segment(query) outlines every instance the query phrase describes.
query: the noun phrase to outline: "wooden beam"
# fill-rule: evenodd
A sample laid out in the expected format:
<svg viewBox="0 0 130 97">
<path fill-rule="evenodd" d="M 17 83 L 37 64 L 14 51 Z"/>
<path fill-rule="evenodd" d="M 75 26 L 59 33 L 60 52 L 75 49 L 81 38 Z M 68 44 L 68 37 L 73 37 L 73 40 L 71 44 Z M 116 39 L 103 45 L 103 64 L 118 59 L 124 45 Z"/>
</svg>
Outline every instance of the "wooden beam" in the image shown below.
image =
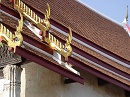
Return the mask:
<svg viewBox="0 0 130 97">
<path fill-rule="evenodd" d="M 128 85 L 124 84 L 123 83 L 108 76 L 103 74 L 103 73 L 100 72 L 94 69 L 79 61 L 74 59 L 75 58 L 70 57 L 69 60 L 69 62 L 78 67 L 82 69 L 95 75 L 98 77 L 103 79 L 118 86 L 123 88 L 129 91 L 130 91 L 130 87 Z M 73 48 L 74 51 L 76 51 L 76 53 L 77 53 L 86 58 L 90 59 L 95 62 L 99 64 L 101 64 L 106 67 L 108 66 L 110 70 L 116 70 L 116 72 L 124 76 L 129 78 L 130 76 L 127 74 L 121 71 L 114 68 L 108 64 L 107 64 L 104 62 L 100 60 L 95 58 L 91 55 L 90 55 L 85 52 L 85 54 L 82 50 L 78 50 L 77 48 Z M 14 14 L 15 17 L 17 14 L 16 12 L 10 9 L 11 10 L 8 10 L 9 14 L 13 14 L 12 15 Z M 74 36 L 75 38 L 79 39 L 80 38 L 84 38 L 79 36 L 78 37 Z M 8 7 L 6 10 L 5 6 L 3 9 L 5 12 L 8 8 L 9 9 Z M 119 57 L 114 54 L 111 56 L 115 55 L 114 56 L 118 57 L 117 60 L 118 58 L 121 59 Z M 125 59 L 124 59 L 119 60 L 124 62 Z M 74 32 L 73 32 L 73 35 L 77 34 Z M 37 13 L 39 16 L 41 15 Z M 34 10 L 38 11 L 35 9 L 34 9 Z M 42 14 L 41 14 L 42 16 L 44 15 Z M 17 17 L 19 17 L 18 15 Z M 129 62 L 128 64 L 130 64 Z M 77 49 L 77 51 L 76 50 Z"/>
<path fill-rule="evenodd" d="M 73 30 L 72 34 L 73 32 L 73 37 L 77 38 L 78 39 L 91 46 L 109 55 L 125 63 L 130 65 L 130 62 L 127 60 L 109 51 L 101 47 L 96 44 L 81 36 L 75 32 Z M 7 7 L 2 4 L 0 4 L 1 6 L 1 10 L 2 10 L 14 16 L 15 17 L 20 18 L 18 13 L 16 11 L 12 10 L 11 9 Z M 57 27 L 63 31 L 67 33 L 69 32 L 68 28 L 60 24 L 51 18 L 50 21 L 51 24 Z M 31 10 L 33 10 L 39 17 L 44 18 L 44 14 L 35 9 L 34 7 L 29 5 L 24 2 L 27 6 L 31 8 Z"/>
<path fill-rule="evenodd" d="M 79 75 L 75 74 L 72 72 L 68 70 L 63 68 L 60 66 L 58 66 L 58 65 L 51 62 L 46 59 L 43 58 L 37 55 L 36 55 L 33 53 L 27 50 L 22 48 L 23 47 L 17 47 L 16 49 L 16 53 L 21 56 L 30 60 L 37 63 L 38 64 L 47 68 L 51 70 L 64 76 L 75 81 L 80 83 L 83 84 L 84 82 L 83 77 L 82 79 Z"/>
<path fill-rule="evenodd" d="M 91 55 L 86 52 L 85 52 L 78 48 L 73 45 L 71 45 L 73 49 L 73 52 L 77 52 L 75 53 L 79 54 L 85 58 L 86 58 L 98 64 L 99 64 L 104 67 L 117 73 L 127 78 L 130 78 L 129 74 L 126 73 L 116 68 L 101 60 Z M 2 10 L 3 10 L 7 12 L 12 15 L 13 15 L 18 18 L 19 16 L 20 15 L 16 12 L 12 10 L 7 7 L 6 8 L 3 4 L 2 7 L 3 5 Z M 29 43 L 35 46 L 37 46 L 38 42 L 37 40 L 37 43 L 35 42 L 36 40 L 34 42 L 33 38 L 32 41 L 26 41 Z M 31 6 L 31 8 L 34 12 L 35 10 L 37 14 L 41 16 L 42 15 L 43 17 L 43 14 L 42 14 L 33 8 Z M 60 38 L 61 37 L 56 36 L 54 37 L 58 38 L 59 41 L 66 42 Z M 26 37 L 23 39 L 26 39 L 25 41 L 29 39 L 29 37 L 27 38 Z M 38 47 L 42 47 L 43 49 L 46 47 L 40 46 Z M 23 33 L 23 37 L 26 36 L 28 35 L 24 35 Z M 71 58 L 69 59 L 71 60 Z M 69 62 L 71 63 L 71 61 Z"/>
<path fill-rule="evenodd" d="M 38 40 L 34 39 L 27 35 L 23 33 L 22 32 L 23 38 L 23 40 L 29 43 L 30 44 L 31 44 L 37 47 L 37 48 L 41 48 L 40 49 L 45 51 L 46 52 L 50 54 L 53 54 L 53 49 L 51 47 L 44 43 L 39 42 Z M 6 24 L 2 22 L 3 25 L 7 27 L 7 29 L 8 29 L 12 32 L 16 31 L 15 30 L 15 29 Z M 1 22 L 0 21 L 0 23 L 1 23 Z"/>
<path fill-rule="evenodd" d="M 109 55 L 125 63 L 130 65 L 130 62 L 127 60 L 117 55 L 110 51 L 105 49 L 106 48 L 103 48 L 100 46 L 85 38 L 73 31 L 72 30 L 73 36 L 74 37 L 78 39 L 91 46 Z M 55 21 L 54 19 L 50 18 L 50 23 L 63 31 L 67 33 L 69 33 L 69 29 L 63 25 Z M 36 13 L 36 14 L 42 18 L 44 18 L 44 14 L 39 11 L 38 10 L 33 7 L 35 6 L 31 6 L 24 2 L 29 8 L 32 8 L 30 9 Z"/>
<path fill-rule="evenodd" d="M 78 75 L 71 72 L 57 65 L 56 64 L 54 66 L 50 64 L 54 64 L 54 63 L 49 62 L 47 63 L 51 65 L 50 66 L 46 64 L 41 66 L 47 67 L 47 68 L 60 74 L 65 76 L 66 77 L 71 79 L 82 84 L 84 83 L 83 79 L 79 76 Z M 28 51 L 18 47 L 17 46 L 18 50 L 18 52 L 16 48 L 16 53 L 23 57 L 28 59 L 41 65 L 41 64 L 46 63 L 44 61 L 46 60 L 44 59 L 41 60 L 45 60 L 42 62 L 40 62 L 40 57 L 39 57 L 36 55 Z M 52 49 L 48 46 L 45 44 L 41 43 L 34 39 L 33 39 L 30 37 L 22 33 L 24 41 L 25 41 L 43 50 L 50 54 L 53 54 L 53 49 Z M 16 30 L 11 27 L 5 24 L 4 24 L 9 30 L 14 31 Z M 31 57 L 28 58 L 29 54 Z M 38 58 L 39 62 L 38 60 L 37 62 L 37 56 L 39 59 Z M 22 49 L 21 52 L 19 49 Z M 48 61 L 47 59 L 46 61 Z M 22 52 L 24 53 L 21 53 Z"/>
<path fill-rule="evenodd" d="M 130 86 L 127 85 L 109 76 L 104 74 L 99 71 L 92 68 L 78 60 L 75 59 L 71 57 L 71 61 L 69 58 L 69 62 L 72 63 L 77 67 L 83 70 L 96 76 L 111 83 L 116 85 L 122 88 L 128 90 L 126 91 L 130 91 Z"/>
<path fill-rule="evenodd" d="M 73 45 L 72 44 L 73 51 L 77 53 L 85 58 L 86 58 L 96 63 L 102 65 L 100 66 L 106 67 L 106 68 L 115 72 L 119 74 L 124 76 L 125 77 L 130 78 L 129 74 L 128 74 L 124 72 L 119 70 L 105 62 L 89 54 L 76 47 Z M 32 37 L 26 36 L 28 35 L 23 34 L 23 37 L 25 41 L 43 50 L 51 54 L 53 53 L 53 50 L 48 46 L 44 44 L 43 44 L 36 40 L 31 38 Z M 68 60 L 68 62 L 76 66 L 76 63 L 75 65 L 72 61 L 71 63 L 72 57 L 69 57 Z M 13 29 L 7 25 L 5 24 L 3 25 L 8 26 L 6 27 L 10 29 L 8 30 L 15 30 Z M 54 37 L 58 38 L 60 41 L 65 42 L 63 40 L 56 36 Z M 81 68 L 80 65 L 79 68 Z"/>
<path fill-rule="evenodd" d="M 75 52 L 84 57 L 85 58 L 86 58 L 98 64 L 99 64 L 104 67 L 117 73 L 124 76 L 125 77 L 130 78 L 129 74 L 125 73 L 126 72 L 121 71 L 118 69 L 116 69 L 116 68 L 101 60 L 85 52 L 78 48 L 73 45 L 72 44 L 73 52 Z M 36 40 L 31 38 L 32 37 L 26 36 L 28 35 L 23 34 L 23 37 L 25 41 L 43 50 L 51 54 L 53 54 L 53 50 L 48 46 L 44 44 L 43 44 Z M 71 62 L 72 58 L 70 56 L 68 59 L 68 62 L 74 65 L 76 65 Z M 15 30 L 8 26 L 9 25 L 3 24 L 8 28 L 10 29 L 8 30 L 14 30 L 15 32 Z M 66 41 L 64 41 L 60 38 L 57 36 L 54 37 L 58 38 L 59 41 L 64 42 Z"/>
<path fill-rule="evenodd" d="M 122 83 L 121 82 L 114 79 L 96 70 L 88 66 L 80 61 L 77 60 L 71 57 L 70 56 L 68 61 L 77 67 L 83 70 L 85 70 L 85 71 L 90 73 L 96 76 L 109 82 L 114 84 L 127 90 L 128 91 L 130 91 L 130 87 L 129 86 Z M 30 37 L 27 39 L 32 39 Z M 32 41 L 32 43 L 33 43 L 33 42 Z M 35 46 L 35 45 L 34 44 L 34 46 Z M 24 56 L 23 55 L 23 57 L 24 57 Z M 26 57 L 25 56 L 25 58 L 26 58 Z M 71 79 L 71 78 L 70 77 L 70 79 Z"/>
</svg>

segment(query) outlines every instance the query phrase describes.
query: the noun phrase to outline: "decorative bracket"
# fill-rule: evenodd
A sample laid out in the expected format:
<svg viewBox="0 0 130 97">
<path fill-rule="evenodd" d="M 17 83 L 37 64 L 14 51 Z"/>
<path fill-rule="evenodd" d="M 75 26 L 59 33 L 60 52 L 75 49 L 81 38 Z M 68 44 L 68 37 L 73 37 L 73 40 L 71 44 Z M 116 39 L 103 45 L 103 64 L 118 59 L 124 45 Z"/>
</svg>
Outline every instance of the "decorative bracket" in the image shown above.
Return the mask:
<svg viewBox="0 0 130 97">
<path fill-rule="evenodd" d="M 14 34 L 11 34 L 13 33 L 9 31 L 6 27 L 1 24 L 0 25 L 0 42 L 3 41 L 5 41 L 9 47 L 13 48 L 15 53 L 16 47 L 17 46 L 21 46 L 23 41 L 23 38 L 21 32 L 22 32 L 23 24 L 23 17 L 21 13 L 20 14 L 21 20 L 17 21 L 19 22 L 19 24 Z"/>
<path fill-rule="evenodd" d="M 14 9 L 18 11 L 28 20 L 38 28 L 40 29 L 40 30 L 39 34 L 41 34 L 43 38 L 44 41 L 48 44 L 54 49 L 64 56 L 66 58 L 71 55 L 72 51 L 72 48 L 70 44 L 71 44 L 72 38 L 72 32 L 70 28 L 69 27 L 70 34 L 68 35 L 68 39 L 66 41 L 65 45 L 64 45 L 60 42 L 49 32 L 50 26 L 50 21 L 49 23 L 50 15 L 50 8 L 49 4 L 47 4 L 48 8 L 46 11 L 45 19 L 44 20 L 42 19 L 36 14 L 25 4 L 20 0 L 15 0 L 14 3 Z"/>
</svg>

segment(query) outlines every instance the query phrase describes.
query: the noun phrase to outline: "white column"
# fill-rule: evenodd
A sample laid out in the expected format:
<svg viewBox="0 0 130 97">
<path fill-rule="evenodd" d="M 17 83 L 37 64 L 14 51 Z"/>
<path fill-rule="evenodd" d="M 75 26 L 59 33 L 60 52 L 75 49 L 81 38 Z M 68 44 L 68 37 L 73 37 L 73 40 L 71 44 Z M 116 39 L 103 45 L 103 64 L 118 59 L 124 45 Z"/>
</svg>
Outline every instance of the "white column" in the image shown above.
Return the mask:
<svg viewBox="0 0 130 97">
<path fill-rule="evenodd" d="M 4 86 L 3 93 L 3 97 L 20 97 L 21 87 L 21 74 L 22 68 L 20 66 L 12 65 L 6 65 L 4 69 L 3 68 L 4 80 Z"/>
</svg>

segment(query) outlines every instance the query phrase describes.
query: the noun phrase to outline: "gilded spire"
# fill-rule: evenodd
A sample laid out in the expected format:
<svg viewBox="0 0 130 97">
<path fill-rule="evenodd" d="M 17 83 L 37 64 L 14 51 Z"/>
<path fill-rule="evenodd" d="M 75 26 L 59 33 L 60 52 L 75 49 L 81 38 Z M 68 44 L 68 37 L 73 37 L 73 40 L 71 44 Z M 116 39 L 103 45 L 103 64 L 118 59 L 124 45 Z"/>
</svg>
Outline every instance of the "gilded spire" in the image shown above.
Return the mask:
<svg viewBox="0 0 130 97">
<path fill-rule="evenodd" d="M 128 21 L 128 6 L 127 4 L 126 15 L 126 21 Z"/>
</svg>

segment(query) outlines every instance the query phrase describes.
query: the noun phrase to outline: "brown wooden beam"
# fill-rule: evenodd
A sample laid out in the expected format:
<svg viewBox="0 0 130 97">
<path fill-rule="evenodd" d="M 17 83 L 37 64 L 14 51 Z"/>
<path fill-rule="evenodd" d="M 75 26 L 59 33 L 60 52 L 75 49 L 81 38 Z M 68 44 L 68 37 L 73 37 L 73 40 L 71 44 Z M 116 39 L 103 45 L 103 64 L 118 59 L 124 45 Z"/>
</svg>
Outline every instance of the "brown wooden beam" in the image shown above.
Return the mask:
<svg viewBox="0 0 130 97">
<path fill-rule="evenodd" d="M 101 60 L 85 52 L 78 48 L 73 45 L 72 44 L 73 52 L 75 52 L 79 54 L 85 58 L 86 58 L 104 67 L 117 73 L 121 75 L 130 79 L 130 78 L 129 74 L 125 73 L 126 72 L 120 71 L 120 70 L 116 68 Z M 25 41 L 43 50 L 51 54 L 53 54 L 53 51 L 48 45 L 44 44 L 41 43 L 34 39 L 33 39 L 30 37 L 24 34 L 23 35 L 24 41 Z M 4 24 L 8 29 L 14 31 L 12 32 L 16 31 L 11 27 L 7 25 L 4 23 Z M 63 41 L 60 37 L 56 36 L 55 36 L 58 40 L 64 43 L 66 41 Z M 69 61 L 68 62 L 74 65 L 76 65 L 71 62 L 71 57 L 69 57 Z"/>
<path fill-rule="evenodd" d="M 53 54 L 53 50 L 48 46 L 45 44 L 43 44 L 34 39 L 33 39 L 30 37 L 22 33 L 24 41 L 25 41 L 43 50 L 50 54 Z M 14 29 L 13 28 L 9 26 L 4 23 L 3 22 L 4 26 L 6 26 L 9 30 L 14 32 L 16 30 Z M 77 82 L 75 81 L 73 80 L 73 82 Z M 68 79 L 71 80 L 73 79 Z M 26 58 L 26 57 L 25 56 L 25 58 Z M 66 81 L 65 80 L 65 82 L 66 82 Z"/>
<path fill-rule="evenodd" d="M 104 79 L 105 80 L 111 83 L 116 84 L 117 86 L 121 87 L 127 90 L 130 91 L 130 87 L 108 76 L 103 74 L 104 74 L 98 71 L 97 71 L 94 69 L 86 65 L 87 65 L 71 57 L 70 56 L 68 62 L 70 62 L 71 64 L 75 65 L 76 67 L 81 68 L 82 70 L 85 70 L 87 72 L 91 73 L 92 74 L 100 78 Z M 30 41 L 31 42 L 33 46 L 34 45 L 34 46 L 37 46 L 37 44 L 33 44 L 33 43 L 35 43 L 35 41 L 34 42 L 31 42 L 31 41 L 33 41 L 33 39 L 32 40 L 30 40 L 32 38 L 28 36 L 27 40 L 28 39 L 28 41 Z M 40 45 L 44 47 L 44 45 Z M 84 56 L 87 57 L 87 56 Z M 49 47 L 48 47 L 49 48 Z M 47 51 L 48 52 L 48 51 Z M 87 54 L 86 54 L 87 55 Z"/>
<path fill-rule="evenodd" d="M 53 54 L 53 49 L 49 47 L 51 46 L 46 45 L 48 44 L 42 43 L 40 42 L 35 39 L 34 39 L 27 35 L 23 33 L 22 32 L 23 38 L 23 40 L 29 43 L 30 44 L 34 45 L 35 46 L 38 48 L 40 48 L 40 49 L 45 51 L 46 52 L 50 54 Z M 5 26 L 7 27 L 5 28 L 7 28 L 12 32 L 16 31 L 15 30 L 15 29 L 6 24 L 2 22 L 0 22 L 1 23 Z"/>
<path fill-rule="evenodd" d="M 103 61 L 97 58 L 92 55 L 91 55 L 88 53 L 80 49 L 73 45 L 71 45 L 73 49 L 73 52 L 75 52 L 83 57 L 92 61 L 104 67 L 117 73 L 121 75 L 130 79 L 130 75 L 122 71 L 121 71 L 118 69 Z M 60 41 L 63 43 L 64 43 L 66 42 L 59 37 L 61 36 L 55 36 L 54 34 L 54 38 L 55 37 Z M 67 61 L 71 63 L 71 57 L 69 57 L 69 61 Z"/>
<path fill-rule="evenodd" d="M 109 51 L 104 48 L 103 48 L 100 46 L 85 38 L 73 31 L 72 34 L 73 32 L 73 37 L 77 38 L 78 39 L 91 46 L 109 55 L 125 63 L 130 65 L 130 61 L 127 60 L 117 55 L 112 52 Z M 69 29 L 63 25 L 57 22 L 53 19 L 51 17 L 50 22 L 50 23 L 63 31 L 67 33 L 69 33 Z M 44 18 L 44 14 L 34 8 L 34 6 L 31 6 L 24 2 L 30 9 L 31 7 L 31 11 L 32 9 L 36 14 L 42 18 Z"/>
<path fill-rule="evenodd" d="M 124 77 L 130 78 L 130 76 L 127 74 L 113 67 L 106 63 L 101 60 L 100 60 L 95 57 L 94 57 L 91 55 L 83 51 L 72 45 L 73 51 L 90 60 L 91 60 L 96 63 L 100 64 L 100 65 L 109 69 L 116 72 L 121 75 L 126 76 Z M 23 33 L 23 37 L 25 41 L 43 50 L 47 52 L 48 53 L 52 54 L 53 52 L 53 50 L 48 46 L 37 41 L 38 40 L 33 39 L 30 37 L 24 34 Z M 10 28 L 8 29 L 14 31 L 16 30 L 12 28 L 5 24 L 4 24 L 7 28 Z M 64 41 L 58 37 L 56 36 L 54 37 L 59 38 L 57 39 L 63 42 L 66 42 Z M 72 57 L 69 57 L 69 61 L 67 61 L 71 63 L 71 58 Z M 74 66 L 75 64 L 72 63 Z"/>
<path fill-rule="evenodd" d="M 16 53 L 21 56 L 34 62 L 36 62 L 36 63 L 49 69 L 66 77 L 82 84 L 84 83 L 83 77 L 82 79 L 79 75 L 75 74 L 72 72 L 65 69 L 60 66 L 58 66 L 58 65 L 51 62 L 46 59 L 43 58 L 37 55 L 36 55 L 33 53 L 27 50 L 22 48 L 23 47 L 16 47 Z"/>
<path fill-rule="evenodd" d="M 99 71 L 92 68 L 85 64 L 80 61 L 77 60 L 73 58 L 71 58 L 71 61 L 69 58 L 69 62 L 73 63 L 75 66 L 83 70 L 96 76 L 111 83 L 116 85 L 128 91 L 130 91 L 130 86 L 127 85 L 109 76 L 104 74 Z"/>
<path fill-rule="evenodd" d="M 101 61 L 103 60 L 98 59 L 95 57 L 85 52 L 78 48 L 73 45 L 72 44 L 73 51 L 90 60 L 98 64 L 99 64 L 104 67 L 109 69 L 110 70 L 111 70 L 125 77 L 130 78 L 129 74 L 125 73 L 126 72 L 121 71 L 118 69 L 117 69 L 114 67 L 110 65 L 105 62 Z M 44 44 L 44 48 L 42 45 L 41 47 L 42 43 L 40 46 L 40 42 L 39 44 L 38 41 L 32 39 L 32 41 L 29 41 L 30 38 L 26 35 L 22 34 L 26 37 L 23 38 L 26 39 L 25 42 L 27 39 L 27 42 L 33 45 L 34 45 L 39 48 L 43 49 L 45 51 L 46 48 Z M 2 9 L 4 11 L 10 14 L 15 16 L 15 17 L 19 18 L 19 14 L 16 12 L 8 8 L 3 5 L 1 6 L 3 6 Z M 42 14 L 33 8 L 32 7 L 30 8 L 38 14 L 38 15 L 42 16 L 45 14 Z M 63 41 L 60 37 L 56 36 L 55 35 L 56 38 L 64 43 L 66 41 Z M 39 45 L 37 45 L 38 43 Z M 48 48 L 47 49 L 48 51 Z"/>
<path fill-rule="evenodd" d="M 73 32 L 73 37 L 77 38 L 78 39 L 91 46 L 109 55 L 125 63 L 130 65 L 130 62 L 127 60 L 109 51 L 105 49 L 94 43 L 83 37 L 79 35 L 75 32 L 73 30 L 72 34 Z M 12 10 L 9 8 L 1 4 L 0 5 L 1 5 L 0 9 L 18 18 L 20 18 L 18 13 L 16 11 Z M 62 30 L 67 33 L 69 32 L 68 28 L 67 28 L 64 26 L 60 24 L 53 19 L 51 18 L 50 20 L 51 24 L 52 24 Z M 31 9 L 32 10 L 36 13 L 39 17 L 44 18 L 44 14 L 35 9 L 34 7 L 27 4 Z"/>
<path fill-rule="evenodd" d="M 130 91 L 130 87 L 129 86 L 122 83 L 108 76 L 101 73 L 102 72 L 97 71 L 92 68 L 87 66 L 88 65 L 84 64 L 81 62 L 72 58 L 69 58 L 69 62 L 74 64 L 76 66 L 82 69 L 95 75 L 111 83 L 116 84 L 116 85 L 121 87 L 129 91 Z M 94 59 L 93 62 L 95 59 L 95 58 L 91 56 L 88 56 L 87 58 L 87 53 L 82 52 L 82 55 L 79 49 L 77 52 L 78 53 L 86 58 Z M 120 71 L 117 71 L 123 74 L 120 74 L 129 78 L 129 74 L 128 76 L 127 74 Z M 97 62 L 101 63 L 100 62 L 103 64 L 106 64 L 101 62 L 103 61 L 97 60 L 94 62 L 98 63 Z M 8 11 L 10 15 L 13 11 Z M 4 8 L 5 12 L 7 9 Z M 88 67 L 89 68 L 91 69 L 89 71 Z M 17 14 L 15 11 L 13 12 Z"/>
</svg>

